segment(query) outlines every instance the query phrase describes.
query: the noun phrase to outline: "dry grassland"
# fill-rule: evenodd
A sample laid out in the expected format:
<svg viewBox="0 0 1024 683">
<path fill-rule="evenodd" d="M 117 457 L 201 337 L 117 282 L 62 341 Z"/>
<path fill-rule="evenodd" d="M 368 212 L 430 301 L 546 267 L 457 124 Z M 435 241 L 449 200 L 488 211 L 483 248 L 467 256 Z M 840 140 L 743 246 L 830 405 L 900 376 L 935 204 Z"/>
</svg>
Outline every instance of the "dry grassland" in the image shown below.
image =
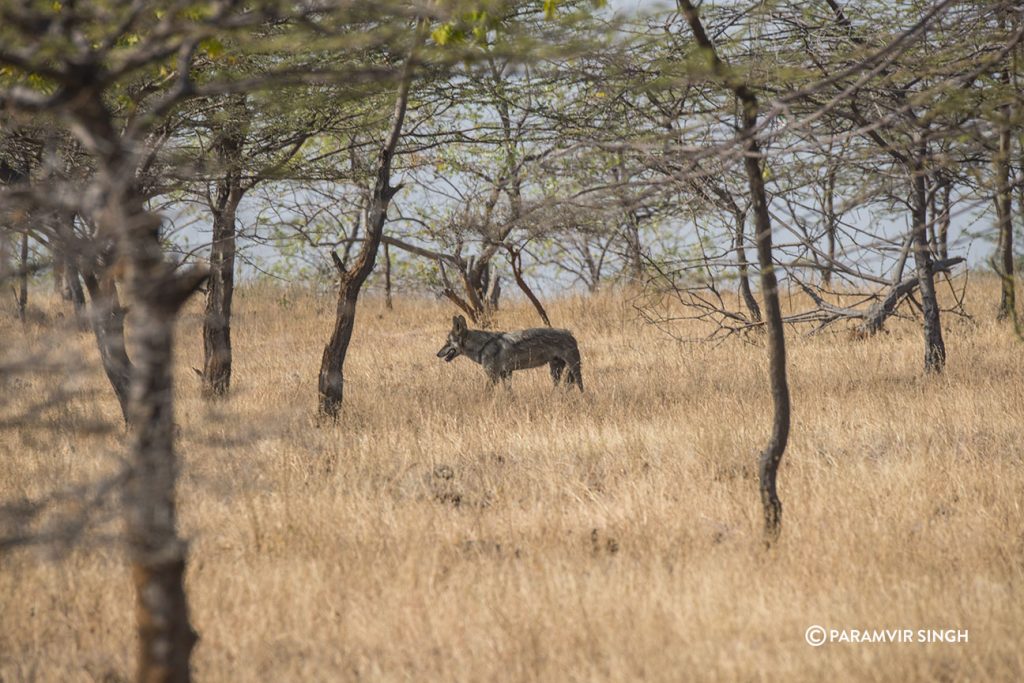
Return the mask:
<svg viewBox="0 0 1024 683">
<path fill-rule="evenodd" d="M 840 334 L 788 338 L 795 425 L 779 478 L 784 510 L 782 543 L 769 554 L 762 550 L 755 459 L 768 434 L 770 412 L 764 347 L 734 340 L 716 348 L 679 344 L 638 322 L 627 301 L 613 297 L 560 299 L 549 306 L 553 321 L 576 332 L 584 358 L 585 395 L 553 390 L 545 369 L 516 374 L 511 391 L 487 392 L 482 369 L 464 358 L 447 365 L 436 358 L 453 311 L 439 301 L 398 299 L 392 313 L 373 298 L 363 302 L 348 363 L 344 417 L 337 425 L 317 425 L 313 415 L 319 359 L 332 322 L 333 302 L 297 291 L 245 288 L 236 297 L 234 394 L 214 406 L 201 401 L 191 366 L 201 366 L 200 308 L 194 303 L 179 327 L 177 384 L 182 476 L 179 493 L 182 533 L 192 541 L 188 588 L 200 641 L 193 662 L 200 681 L 492 681 L 1023 680 L 1024 626 L 1024 345 L 991 319 L 997 292 L 991 281 L 972 287 L 968 306 L 977 322 L 945 318 L 950 363 L 943 377 L 923 378 L 921 334 L 913 322 L 896 322 L 888 335 L 861 342 Z M 108 521 L 68 552 L 37 546 L 0 556 L 0 681 L 120 681 L 131 678 L 134 653 L 131 583 L 120 548 L 103 538 L 119 528 Z M 42 426 L 0 430 L 0 501 L 21 501 L 117 470 L 124 433 L 88 434 L 83 428 L 96 417 L 116 427 L 119 415 L 88 333 L 58 343 L 42 323 L 23 330 L 4 317 L 4 345 L 80 352 L 84 376 L 66 375 L 71 387 L 96 393 L 47 412 Z M 811 624 L 840 629 L 969 629 L 968 644 L 830 644 L 812 649 L 803 636 Z M 41 393 L 50 379 L 32 375 L 4 382 L 6 415 Z M 502 329 L 535 325 L 532 310 L 514 305 L 497 320 Z"/>
</svg>

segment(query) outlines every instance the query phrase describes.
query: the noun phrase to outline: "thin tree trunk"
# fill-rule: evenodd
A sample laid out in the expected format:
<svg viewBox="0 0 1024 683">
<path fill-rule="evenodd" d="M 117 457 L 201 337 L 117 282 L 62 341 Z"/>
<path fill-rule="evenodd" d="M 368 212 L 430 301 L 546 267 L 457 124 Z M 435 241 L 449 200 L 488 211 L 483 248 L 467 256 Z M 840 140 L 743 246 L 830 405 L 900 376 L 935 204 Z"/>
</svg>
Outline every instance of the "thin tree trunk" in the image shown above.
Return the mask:
<svg viewBox="0 0 1024 683">
<path fill-rule="evenodd" d="M 115 285 L 110 274 L 99 278 L 91 268 L 82 274 L 91 302 L 90 321 L 97 343 L 104 371 L 113 389 L 126 424 L 129 423 L 129 390 L 132 365 L 126 350 L 124 324 L 126 311 L 121 305 Z"/>
<path fill-rule="evenodd" d="M 640 236 L 640 227 L 639 220 L 634 210 L 628 208 L 625 213 L 626 219 L 625 232 L 631 281 L 636 284 L 642 283 L 644 276 L 643 254 Z"/>
<path fill-rule="evenodd" d="M 84 292 L 76 258 L 70 254 L 65 254 L 65 263 L 64 274 L 66 287 L 67 297 L 72 303 L 75 317 L 81 331 L 84 327 L 87 315 Z"/>
<path fill-rule="evenodd" d="M 20 322 L 25 323 L 27 319 L 28 287 L 28 281 L 29 267 L 28 263 L 29 247 L 29 239 L 28 234 L 26 231 L 22 236 L 20 254 L 19 289 L 16 297 L 17 311 L 17 315 Z"/>
<path fill-rule="evenodd" d="M 938 253 L 940 260 L 944 260 L 948 259 L 948 238 L 951 216 L 951 183 L 949 179 L 942 177 L 939 184 L 941 191 L 941 207 L 938 219 L 939 226 L 938 233 Z"/>
<path fill-rule="evenodd" d="M 771 226 L 761 164 L 761 155 L 756 135 L 759 110 L 756 96 L 744 82 L 736 80 L 718 56 L 700 21 L 696 8 L 687 0 L 678 0 L 678 4 L 688 23 L 699 46 L 709 53 L 714 71 L 735 94 L 742 107 L 743 134 L 745 153 L 744 164 L 750 190 L 756 229 L 756 241 L 768 335 L 769 375 L 773 404 L 772 434 L 768 444 L 759 456 L 759 477 L 765 527 L 765 539 L 769 546 L 778 540 L 781 530 L 782 505 L 777 493 L 777 472 L 787 444 L 790 425 L 790 401 L 786 369 L 785 342 L 777 280 L 774 269 Z"/>
<path fill-rule="evenodd" d="M 1012 210 L 1012 191 L 1010 181 L 1011 135 L 1008 111 L 1004 110 L 999 139 L 999 147 L 994 160 L 996 188 L 995 202 L 998 227 L 997 263 L 1001 281 L 1001 290 L 997 316 L 997 320 L 1005 320 L 1011 317 L 1015 307 L 1015 293 Z"/>
<path fill-rule="evenodd" d="M 765 525 L 765 538 L 769 545 L 777 541 L 781 531 L 782 505 L 777 493 L 777 472 L 787 445 L 791 419 L 784 332 L 777 280 L 773 258 L 772 232 L 760 160 L 760 152 L 756 136 L 758 105 L 755 95 L 745 87 L 735 88 L 743 106 L 743 134 L 747 136 L 745 166 L 751 193 L 756 227 L 756 240 L 762 293 L 768 332 L 767 339 L 769 362 L 769 375 L 773 404 L 772 434 L 768 443 L 759 458 L 759 479 Z"/>
<path fill-rule="evenodd" d="M 925 373 L 939 373 L 943 370 L 946 358 L 946 353 L 942 335 L 939 307 L 937 301 L 927 230 L 927 196 L 924 163 L 927 152 L 926 144 L 921 133 L 917 133 L 912 161 L 911 176 L 913 196 L 912 209 L 914 254 L 922 301 L 924 339 L 925 343 Z"/>
<path fill-rule="evenodd" d="M 324 349 L 319 376 L 319 413 L 335 419 L 339 416 L 344 394 L 344 364 L 354 326 L 356 306 L 360 290 L 374 267 L 391 199 L 399 189 L 390 185 L 391 165 L 401 134 L 408 102 L 413 69 L 414 53 L 424 38 L 425 22 L 421 19 L 417 25 L 414 46 L 404 66 L 395 105 L 389 134 L 378 155 L 375 185 L 366 210 L 366 237 L 352 267 L 347 269 L 335 252 L 330 252 L 340 276 L 335 324 L 330 339 Z"/>
<path fill-rule="evenodd" d="M 834 209 L 834 197 L 836 181 L 836 170 L 830 167 L 826 179 L 824 197 L 824 209 L 826 225 L 826 247 L 828 259 L 823 271 L 822 280 L 823 286 L 831 287 L 836 251 L 836 241 L 837 219 Z"/>
<path fill-rule="evenodd" d="M 68 259 L 66 255 L 56 244 L 51 244 L 51 254 L 53 273 L 53 288 L 54 294 L 58 295 L 64 300 L 70 300 L 70 293 L 66 284 L 66 269 Z"/>
<path fill-rule="evenodd" d="M 547 327 L 551 327 L 551 323 L 546 311 L 540 301 L 532 290 L 528 285 L 523 275 L 521 261 L 521 251 L 515 249 L 508 244 L 509 262 L 513 272 L 514 278 L 521 290 L 528 298 L 543 322 Z"/>
<path fill-rule="evenodd" d="M 929 175 L 925 177 L 926 194 L 928 201 L 928 214 L 926 214 L 926 220 L 928 243 L 932 258 L 936 258 L 939 253 L 936 220 L 938 213 L 937 199 L 938 195 L 937 189 L 934 185 L 934 175 Z"/>
<path fill-rule="evenodd" d="M 383 246 L 385 261 L 385 304 L 387 310 L 393 310 L 392 293 L 391 268 L 392 266 L 389 245 L 385 242 Z"/>
<path fill-rule="evenodd" d="M 738 266 L 739 285 L 742 299 L 750 314 L 753 321 L 759 322 L 763 319 L 760 307 L 751 290 L 749 279 L 749 266 L 745 249 L 745 231 L 746 213 L 738 210 L 734 211 L 735 227 L 735 236 L 734 247 L 736 254 Z"/>
</svg>

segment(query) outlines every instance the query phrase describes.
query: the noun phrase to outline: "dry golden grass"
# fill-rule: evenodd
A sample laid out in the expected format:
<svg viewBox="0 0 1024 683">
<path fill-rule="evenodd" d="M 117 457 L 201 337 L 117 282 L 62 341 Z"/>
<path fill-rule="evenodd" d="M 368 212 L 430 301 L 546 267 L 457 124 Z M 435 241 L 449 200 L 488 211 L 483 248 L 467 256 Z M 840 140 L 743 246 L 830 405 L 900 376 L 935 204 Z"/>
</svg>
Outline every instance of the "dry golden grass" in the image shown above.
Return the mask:
<svg viewBox="0 0 1024 683">
<path fill-rule="evenodd" d="M 464 358 L 448 365 L 433 357 L 447 331 L 451 310 L 439 302 L 399 299 L 393 313 L 371 298 L 363 303 L 349 360 L 344 417 L 337 425 L 317 425 L 313 416 L 317 367 L 333 314 L 332 302 L 298 292 L 242 289 L 236 302 L 234 395 L 219 405 L 202 402 L 190 366 L 200 365 L 199 306 L 192 306 L 179 327 L 178 414 L 183 471 L 179 494 L 182 530 L 192 543 L 188 582 L 194 622 L 202 638 L 193 658 L 196 677 L 205 681 L 480 680 L 1021 680 L 1024 676 L 1024 508 L 1024 440 L 1024 345 L 990 320 L 997 290 L 990 281 L 973 287 L 969 307 L 979 322 L 945 320 L 950 362 L 943 377 L 924 378 L 921 335 L 913 323 L 896 323 L 887 335 L 858 343 L 841 334 L 788 338 L 795 424 L 779 479 L 785 511 L 781 544 L 769 554 L 762 550 L 755 459 L 769 432 L 765 349 L 733 340 L 715 349 L 680 345 L 637 322 L 627 302 L 613 297 L 562 300 L 550 306 L 555 323 L 575 330 L 584 356 L 585 395 L 552 390 L 545 369 L 516 374 L 511 391 L 487 392 L 482 369 Z M 0 681 L 118 680 L 131 677 L 134 652 L 131 583 L 118 546 L 91 540 L 62 555 L 32 548 L 0 556 Z M 0 500 L 17 500 L 116 470 L 123 434 L 89 435 L 75 431 L 91 415 L 116 424 L 119 415 L 86 333 L 66 342 L 82 353 L 96 398 L 51 412 L 48 429 L 14 428 L 1 432 Z M 968 644 L 831 644 L 812 649 L 803 637 L 811 624 L 844 629 L 969 628 Z M 22 331 L 5 321 L 8 344 L 53 345 L 43 324 Z M 498 318 L 503 329 L 535 325 L 530 309 L 516 306 Z M 45 380 L 31 377 L 17 383 L 28 398 Z"/>
</svg>

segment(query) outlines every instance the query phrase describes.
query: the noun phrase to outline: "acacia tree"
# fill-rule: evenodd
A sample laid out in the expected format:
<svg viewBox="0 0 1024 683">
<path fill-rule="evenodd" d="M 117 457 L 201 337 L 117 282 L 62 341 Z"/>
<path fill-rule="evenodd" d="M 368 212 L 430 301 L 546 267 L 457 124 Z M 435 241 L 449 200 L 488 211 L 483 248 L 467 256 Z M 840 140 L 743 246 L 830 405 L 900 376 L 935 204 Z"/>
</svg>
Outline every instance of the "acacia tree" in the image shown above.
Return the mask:
<svg viewBox="0 0 1024 683">
<path fill-rule="evenodd" d="M 132 309 L 136 359 L 127 369 L 127 417 L 131 429 L 130 452 L 132 471 L 124 487 L 123 504 L 126 536 L 136 589 L 139 644 L 138 679 L 148 681 L 189 680 L 191 652 L 196 641 L 183 588 L 188 546 L 178 533 L 175 488 L 178 466 L 174 445 L 172 358 L 174 323 L 181 306 L 209 275 L 204 268 L 182 269 L 166 259 L 160 237 L 162 218 L 148 207 L 142 185 L 153 152 L 168 135 L 160 126 L 181 103 L 191 99 L 304 83 L 370 83 L 389 76 L 389 69 L 366 63 L 296 65 L 287 59 L 270 75 L 195 81 L 194 71 L 212 39 L 234 33 L 260 39 L 267 24 L 292 30 L 294 44 L 306 45 L 300 32 L 311 27 L 324 51 L 334 47 L 342 28 L 366 8 L 348 4 L 294 7 L 286 18 L 276 3 L 242 5 L 229 1 L 206 6 L 140 2 L 127 5 L 34 5 L 3 3 L 0 30 L 0 64 L 15 75 L 0 83 L 0 105 L 19 117 L 47 117 L 72 133 L 89 157 L 93 169 L 77 196 L 76 210 L 96 228 L 89 248 L 110 258 L 99 259 L 111 289 L 115 273 L 121 277 Z M 120 396 L 125 372 L 120 372 L 114 387 Z M 114 111 L 112 102 L 130 102 L 125 111 Z M 99 278 L 94 291 L 102 293 Z"/>
<path fill-rule="evenodd" d="M 315 110 L 308 106 L 300 106 L 298 117 L 275 116 L 268 105 L 261 108 L 247 94 L 231 94 L 213 101 L 223 103 L 222 107 L 211 115 L 204 128 L 208 129 L 210 153 L 214 159 L 212 178 L 208 180 L 202 194 L 212 219 L 209 263 L 211 272 L 206 294 L 204 319 L 202 328 L 204 359 L 201 375 L 204 395 L 208 397 L 224 396 L 229 390 L 232 370 L 231 322 L 237 244 L 237 217 L 240 204 L 246 195 L 260 183 L 280 176 L 299 153 L 305 142 L 319 132 Z M 206 144 L 199 143 L 199 154 L 206 154 Z"/>
<path fill-rule="evenodd" d="M 766 541 L 769 545 L 777 540 L 781 530 L 782 506 L 776 490 L 777 471 L 787 444 L 790 425 L 790 403 L 786 368 L 785 341 L 772 248 L 772 231 L 758 138 L 759 103 L 756 95 L 745 82 L 722 61 L 705 31 L 696 8 L 687 0 L 678 0 L 679 7 L 689 25 L 699 49 L 705 53 L 710 64 L 711 74 L 733 92 L 741 108 L 742 114 L 741 142 L 745 151 L 744 164 L 755 221 L 757 249 L 768 336 L 769 374 L 773 404 L 772 433 L 768 444 L 759 457 L 760 490 L 764 515 Z"/>
<path fill-rule="evenodd" d="M 377 155 L 374 184 L 365 210 L 366 236 L 352 266 L 347 268 L 333 250 L 331 256 L 338 270 L 339 279 L 335 325 L 323 353 L 319 375 L 319 409 L 321 414 L 333 418 L 339 415 L 344 393 L 344 364 L 354 325 L 357 302 L 360 290 L 374 268 L 391 200 L 399 188 L 391 185 L 391 167 L 402 131 L 408 104 L 416 54 L 425 37 L 426 21 L 420 18 L 417 23 L 410 51 L 402 69 L 391 122 L 384 142 Z"/>
</svg>

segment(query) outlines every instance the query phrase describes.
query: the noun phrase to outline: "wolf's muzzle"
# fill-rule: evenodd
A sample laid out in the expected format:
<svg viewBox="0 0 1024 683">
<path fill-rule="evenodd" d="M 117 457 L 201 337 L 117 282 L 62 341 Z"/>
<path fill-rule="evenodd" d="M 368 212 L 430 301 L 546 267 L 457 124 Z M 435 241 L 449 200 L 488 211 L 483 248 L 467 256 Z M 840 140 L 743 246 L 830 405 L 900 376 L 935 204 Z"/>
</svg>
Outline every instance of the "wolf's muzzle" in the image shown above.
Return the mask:
<svg viewBox="0 0 1024 683">
<path fill-rule="evenodd" d="M 446 346 L 439 351 L 436 355 L 440 358 L 444 358 L 445 362 L 451 362 L 459 353 L 457 349 L 451 346 Z"/>
</svg>

